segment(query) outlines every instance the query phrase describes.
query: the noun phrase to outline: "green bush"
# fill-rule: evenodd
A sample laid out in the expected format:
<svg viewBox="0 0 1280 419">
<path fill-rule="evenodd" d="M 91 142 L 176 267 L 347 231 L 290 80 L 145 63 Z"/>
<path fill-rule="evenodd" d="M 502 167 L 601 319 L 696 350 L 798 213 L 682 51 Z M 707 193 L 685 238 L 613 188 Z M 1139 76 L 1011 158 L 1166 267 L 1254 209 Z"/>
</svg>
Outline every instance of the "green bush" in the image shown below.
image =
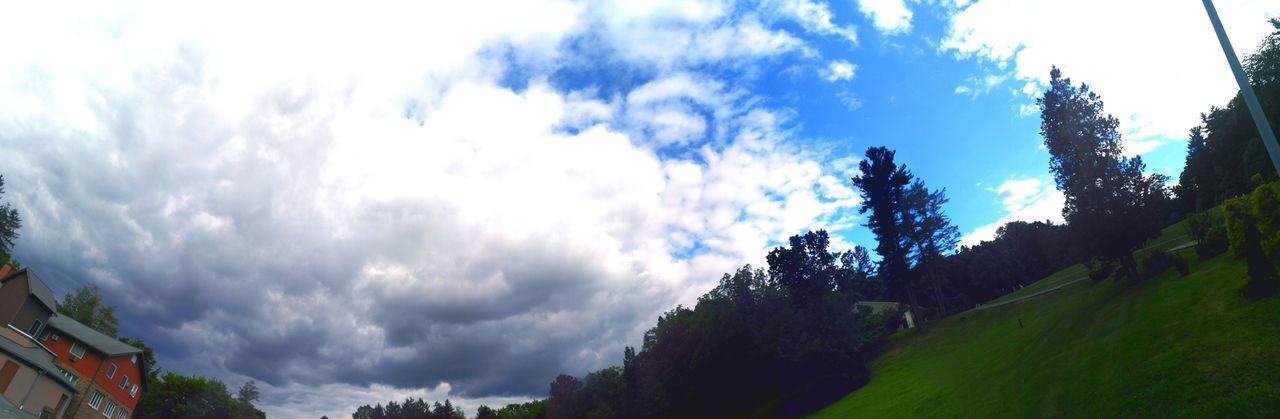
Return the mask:
<svg viewBox="0 0 1280 419">
<path fill-rule="evenodd" d="M 1116 267 L 1114 263 L 1110 261 L 1095 261 L 1090 264 L 1090 270 L 1088 276 L 1093 282 L 1101 281 L 1109 277 L 1116 269 Z"/>
<path fill-rule="evenodd" d="M 1246 261 L 1250 281 L 1240 292 L 1251 298 L 1263 298 L 1274 294 L 1280 282 L 1274 262 L 1274 257 L 1269 256 L 1262 246 L 1264 239 L 1275 233 L 1267 230 L 1271 227 L 1264 219 L 1274 218 L 1274 214 L 1257 214 L 1254 199 L 1263 200 L 1268 199 L 1268 185 L 1262 185 L 1252 195 L 1228 200 L 1224 203 L 1225 222 L 1231 249 L 1235 255 Z"/>
<path fill-rule="evenodd" d="M 1156 252 L 1143 259 L 1142 264 L 1142 270 L 1144 277 L 1151 278 L 1157 276 L 1175 265 L 1173 258 L 1177 256 L 1171 256 L 1167 253 L 1163 252 Z M 1184 265 L 1186 261 L 1182 261 Z"/>
<path fill-rule="evenodd" d="M 1184 258 L 1179 255 L 1175 254 L 1169 255 L 1170 263 L 1174 269 L 1178 271 L 1181 276 L 1185 276 L 1189 275 L 1190 271 L 1189 264 Z"/>
</svg>

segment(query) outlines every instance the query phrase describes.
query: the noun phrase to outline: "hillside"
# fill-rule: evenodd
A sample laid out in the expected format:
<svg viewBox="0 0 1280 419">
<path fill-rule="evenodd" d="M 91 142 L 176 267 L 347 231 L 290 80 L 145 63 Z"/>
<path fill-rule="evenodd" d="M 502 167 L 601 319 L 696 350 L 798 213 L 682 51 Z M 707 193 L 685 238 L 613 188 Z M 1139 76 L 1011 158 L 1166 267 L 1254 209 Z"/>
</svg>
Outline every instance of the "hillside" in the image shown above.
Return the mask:
<svg viewBox="0 0 1280 419">
<path fill-rule="evenodd" d="M 1175 251 L 1191 263 L 1191 274 L 1183 277 L 1172 269 L 1154 278 L 1137 283 L 1083 281 L 1052 293 L 1007 306 L 955 316 L 936 323 L 929 333 L 902 332 L 892 337 L 886 352 L 871 364 L 872 378 L 868 384 L 817 413 L 814 417 L 1029 417 L 1106 417 L 1129 416 L 1160 417 L 1274 417 L 1280 410 L 1280 296 L 1251 302 L 1236 293 L 1246 282 L 1245 264 L 1228 253 L 1201 263 L 1192 248 Z M 1026 295 L 1083 276 L 1086 270 L 1077 264 L 999 300 Z M 1170 249 L 1188 241 L 1182 222 L 1165 229 L 1146 251 Z"/>
</svg>

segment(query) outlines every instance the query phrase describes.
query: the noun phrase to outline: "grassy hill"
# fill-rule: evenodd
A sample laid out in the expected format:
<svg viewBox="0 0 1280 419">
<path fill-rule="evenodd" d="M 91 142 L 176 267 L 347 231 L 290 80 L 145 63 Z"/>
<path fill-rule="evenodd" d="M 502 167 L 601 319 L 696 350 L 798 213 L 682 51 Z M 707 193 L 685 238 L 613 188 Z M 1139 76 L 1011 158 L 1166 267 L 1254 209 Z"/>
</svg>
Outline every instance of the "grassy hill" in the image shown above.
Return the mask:
<svg viewBox="0 0 1280 419">
<path fill-rule="evenodd" d="M 1229 253 L 1201 263 L 1190 248 L 1176 251 L 1191 263 L 1191 275 L 1184 277 L 1172 269 L 1156 277 L 1136 283 L 1084 281 L 1036 298 L 984 311 L 955 316 L 936 323 L 927 335 L 911 330 L 894 335 L 885 353 L 872 363 L 871 382 L 817 413 L 815 417 L 1235 417 L 1280 417 L 1280 296 L 1250 302 L 1236 292 L 1247 282 L 1245 264 Z M 1077 264 L 1001 299 L 1016 298 L 1084 276 L 1086 270 Z M 1181 222 L 1166 229 L 1143 253 L 1171 249 L 1190 240 Z"/>
</svg>

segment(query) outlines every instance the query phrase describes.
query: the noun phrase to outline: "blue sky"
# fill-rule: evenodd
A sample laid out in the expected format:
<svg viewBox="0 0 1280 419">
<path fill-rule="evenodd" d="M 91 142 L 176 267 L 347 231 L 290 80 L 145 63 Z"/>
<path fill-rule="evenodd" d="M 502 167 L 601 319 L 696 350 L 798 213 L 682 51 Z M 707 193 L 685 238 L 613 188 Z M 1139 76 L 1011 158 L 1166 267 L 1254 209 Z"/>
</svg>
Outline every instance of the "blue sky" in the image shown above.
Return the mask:
<svg viewBox="0 0 1280 419">
<path fill-rule="evenodd" d="M 156 2 L 62 5 L 24 4 L 0 14 L 0 150 L 9 201 L 25 220 L 14 255 L 61 294 L 92 284 L 117 308 L 123 335 L 144 338 L 167 370 L 212 376 L 235 386 L 252 379 L 261 383 L 263 409 L 274 417 L 343 417 L 359 405 L 407 397 L 450 398 L 469 409 L 544 396 L 550 378 L 613 366 L 664 310 L 693 302 L 725 273 L 748 263 L 760 266 L 769 247 L 812 228 L 832 230 L 838 247 L 873 246 L 848 179 L 866 147 L 887 145 L 930 187 L 949 190 L 948 212 L 970 243 L 990 237 L 1004 221 L 1060 219 L 1062 196 L 1052 187 L 1033 105 L 1053 65 L 1094 86 L 1120 121 L 1129 154 L 1142 154 L 1152 172 L 1176 175 L 1182 166 L 1185 133 L 1210 106 L 1227 102 L 1236 89 L 1199 2 L 1059 0 L 494 1 L 452 3 L 390 2 L 367 5 L 237 2 L 195 5 Z M 1251 51 L 1279 11 L 1273 0 L 1222 0 L 1217 6 L 1238 51 Z"/>
</svg>

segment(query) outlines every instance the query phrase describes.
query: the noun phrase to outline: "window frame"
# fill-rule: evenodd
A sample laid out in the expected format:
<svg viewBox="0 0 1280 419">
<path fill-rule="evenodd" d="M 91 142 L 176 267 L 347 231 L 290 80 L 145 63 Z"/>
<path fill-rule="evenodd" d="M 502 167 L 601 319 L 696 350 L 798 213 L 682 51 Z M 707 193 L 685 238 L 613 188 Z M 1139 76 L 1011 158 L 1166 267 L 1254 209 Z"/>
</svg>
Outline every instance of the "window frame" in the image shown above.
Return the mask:
<svg viewBox="0 0 1280 419">
<path fill-rule="evenodd" d="M 84 357 L 87 350 L 86 346 L 78 342 L 73 342 L 69 352 L 71 361 L 75 361 Z M 78 355 L 76 350 L 78 348 L 80 349 Z"/>
<path fill-rule="evenodd" d="M 94 390 L 89 399 L 88 404 L 89 407 L 94 410 L 98 410 L 100 406 L 101 407 L 103 399 L 105 398 L 104 394 L 98 390 Z"/>
<path fill-rule="evenodd" d="M 108 400 L 106 406 L 102 409 L 101 414 L 108 418 L 113 418 L 116 409 L 116 405 L 114 401 Z"/>
<path fill-rule="evenodd" d="M 115 363 L 110 363 L 106 372 L 106 377 L 109 379 L 114 378 L 115 373 L 117 372 L 118 368 Z"/>
<path fill-rule="evenodd" d="M 129 380 L 127 375 L 123 374 L 122 373 L 122 378 L 119 387 L 122 390 L 126 389 L 130 385 Z"/>
</svg>

